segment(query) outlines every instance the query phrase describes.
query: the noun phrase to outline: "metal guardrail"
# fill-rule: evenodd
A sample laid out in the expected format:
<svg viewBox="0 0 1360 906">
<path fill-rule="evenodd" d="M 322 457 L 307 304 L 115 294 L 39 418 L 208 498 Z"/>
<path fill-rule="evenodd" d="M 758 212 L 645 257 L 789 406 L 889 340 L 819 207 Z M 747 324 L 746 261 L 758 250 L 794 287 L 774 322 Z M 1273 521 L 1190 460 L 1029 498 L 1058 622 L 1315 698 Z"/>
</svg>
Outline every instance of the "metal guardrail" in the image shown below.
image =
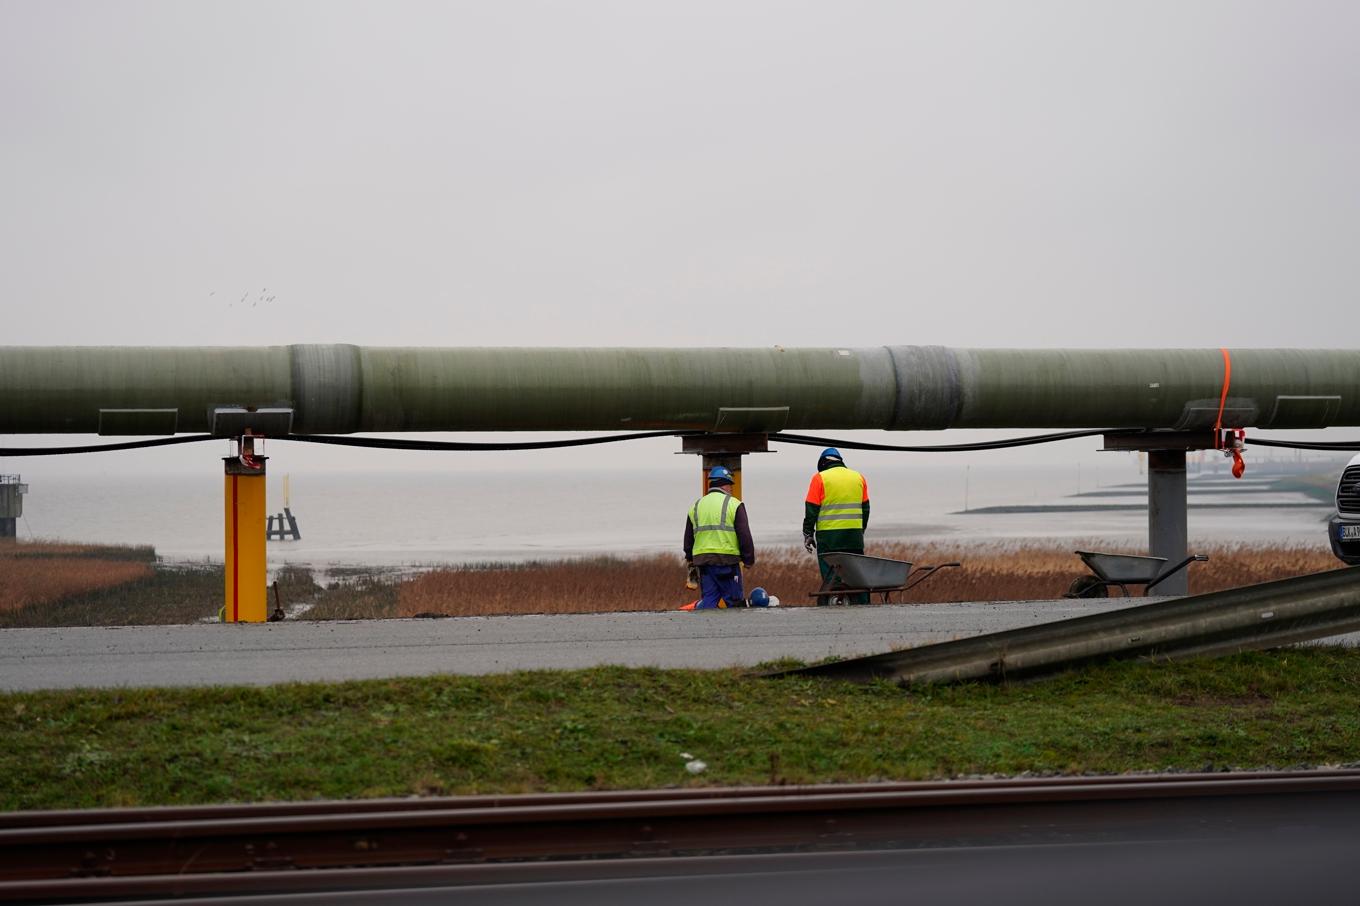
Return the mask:
<svg viewBox="0 0 1360 906">
<path fill-rule="evenodd" d="M 309 803 L 59 813 L 34 824 L 22 819 L 0 831 L 0 902 L 106 902 L 114 898 L 339 892 L 379 887 L 461 886 L 604 877 L 683 875 L 694 857 L 796 852 L 803 860 L 820 852 L 1051 844 L 1207 838 L 1256 829 L 1274 833 L 1283 827 L 1353 833 L 1360 803 L 1360 770 L 1265 773 L 1069 777 L 807 787 L 773 787 L 363 802 Z"/>
<path fill-rule="evenodd" d="M 812 675 L 862 682 L 886 678 L 902 685 L 1028 678 L 1059 672 L 1087 663 L 1120 659 L 1172 660 L 1266 649 L 1360 630 L 1360 568 L 1347 568 L 1202 595 L 1179 598 L 1120 610 L 892 652 L 771 673 L 765 676 Z"/>
</svg>

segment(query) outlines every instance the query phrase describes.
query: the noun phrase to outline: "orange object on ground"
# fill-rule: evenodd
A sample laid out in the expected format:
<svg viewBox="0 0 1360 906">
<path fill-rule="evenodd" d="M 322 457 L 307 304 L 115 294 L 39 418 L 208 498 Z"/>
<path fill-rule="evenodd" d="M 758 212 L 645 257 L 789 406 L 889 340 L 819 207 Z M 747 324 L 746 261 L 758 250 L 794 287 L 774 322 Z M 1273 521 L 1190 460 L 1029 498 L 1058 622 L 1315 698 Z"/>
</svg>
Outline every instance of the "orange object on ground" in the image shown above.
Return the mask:
<svg viewBox="0 0 1360 906">
<path fill-rule="evenodd" d="M 700 602 L 697 600 L 688 603 L 679 607 L 678 610 L 683 611 L 691 611 L 695 610 L 697 605 Z"/>
</svg>

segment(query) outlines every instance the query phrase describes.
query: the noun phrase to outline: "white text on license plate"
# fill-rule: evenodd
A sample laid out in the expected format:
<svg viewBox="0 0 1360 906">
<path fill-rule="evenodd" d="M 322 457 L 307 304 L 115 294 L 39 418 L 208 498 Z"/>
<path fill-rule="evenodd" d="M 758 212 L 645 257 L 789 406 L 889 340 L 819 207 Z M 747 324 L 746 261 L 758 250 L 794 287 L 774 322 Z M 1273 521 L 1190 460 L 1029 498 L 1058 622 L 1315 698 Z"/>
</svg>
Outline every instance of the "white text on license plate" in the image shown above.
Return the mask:
<svg viewBox="0 0 1360 906">
<path fill-rule="evenodd" d="M 1360 541 L 1360 523 L 1355 524 L 1345 524 L 1338 526 L 1338 536 L 1340 541 Z"/>
</svg>

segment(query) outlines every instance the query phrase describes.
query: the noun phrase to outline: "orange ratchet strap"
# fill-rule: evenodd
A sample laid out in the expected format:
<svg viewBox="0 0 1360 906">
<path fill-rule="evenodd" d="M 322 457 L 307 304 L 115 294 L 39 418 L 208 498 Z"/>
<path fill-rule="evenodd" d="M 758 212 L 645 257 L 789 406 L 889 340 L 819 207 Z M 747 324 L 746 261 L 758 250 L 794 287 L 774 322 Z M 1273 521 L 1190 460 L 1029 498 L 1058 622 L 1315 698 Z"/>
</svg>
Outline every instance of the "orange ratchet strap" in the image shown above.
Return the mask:
<svg viewBox="0 0 1360 906">
<path fill-rule="evenodd" d="M 1214 437 L 1215 449 L 1223 449 L 1223 441 L 1222 420 L 1231 381 L 1231 359 L 1229 351 L 1226 347 L 1221 347 L 1224 363 L 1224 376 L 1219 405 L 1214 431 Z M 1234 444 L 1224 455 L 1230 454 L 1233 458 L 1232 473 L 1234 477 L 1240 479 L 1244 473 L 1246 465 L 1241 453 L 1241 448 L 1244 442 L 1245 432 L 1237 428 L 1234 432 Z"/>
</svg>

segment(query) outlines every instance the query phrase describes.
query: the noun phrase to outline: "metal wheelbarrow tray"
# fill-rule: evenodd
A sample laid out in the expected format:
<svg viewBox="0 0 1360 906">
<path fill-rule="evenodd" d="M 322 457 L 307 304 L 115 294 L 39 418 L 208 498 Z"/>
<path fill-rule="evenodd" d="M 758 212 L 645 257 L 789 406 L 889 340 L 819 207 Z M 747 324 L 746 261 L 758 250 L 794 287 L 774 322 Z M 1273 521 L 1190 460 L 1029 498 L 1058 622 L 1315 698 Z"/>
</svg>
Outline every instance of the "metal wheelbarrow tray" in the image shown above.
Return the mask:
<svg viewBox="0 0 1360 906">
<path fill-rule="evenodd" d="M 889 603 L 891 593 L 907 590 L 919 584 L 939 569 L 961 566 L 958 562 L 929 566 L 920 566 L 913 571 L 911 562 L 844 552 L 829 552 L 822 555 L 831 570 L 831 575 L 819 590 L 810 594 L 814 599 L 844 597 L 850 594 L 880 594 L 882 603 Z"/>
<path fill-rule="evenodd" d="M 1204 562 L 1208 560 L 1207 555 L 1195 554 L 1168 568 L 1168 558 L 1096 552 L 1079 550 L 1075 552 L 1093 573 L 1095 577 L 1083 577 L 1074 584 L 1070 597 L 1103 596 L 1109 586 L 1118 586 L 1125 596 L 1129 596 L 1127 585 L 1144 585 L 1144 597 L 1156 585 L 1185 568 L 1192 562 Z M 1084 584 L 1082 590 L 1076 587 L 1078 583 Z"/>
</svg>

